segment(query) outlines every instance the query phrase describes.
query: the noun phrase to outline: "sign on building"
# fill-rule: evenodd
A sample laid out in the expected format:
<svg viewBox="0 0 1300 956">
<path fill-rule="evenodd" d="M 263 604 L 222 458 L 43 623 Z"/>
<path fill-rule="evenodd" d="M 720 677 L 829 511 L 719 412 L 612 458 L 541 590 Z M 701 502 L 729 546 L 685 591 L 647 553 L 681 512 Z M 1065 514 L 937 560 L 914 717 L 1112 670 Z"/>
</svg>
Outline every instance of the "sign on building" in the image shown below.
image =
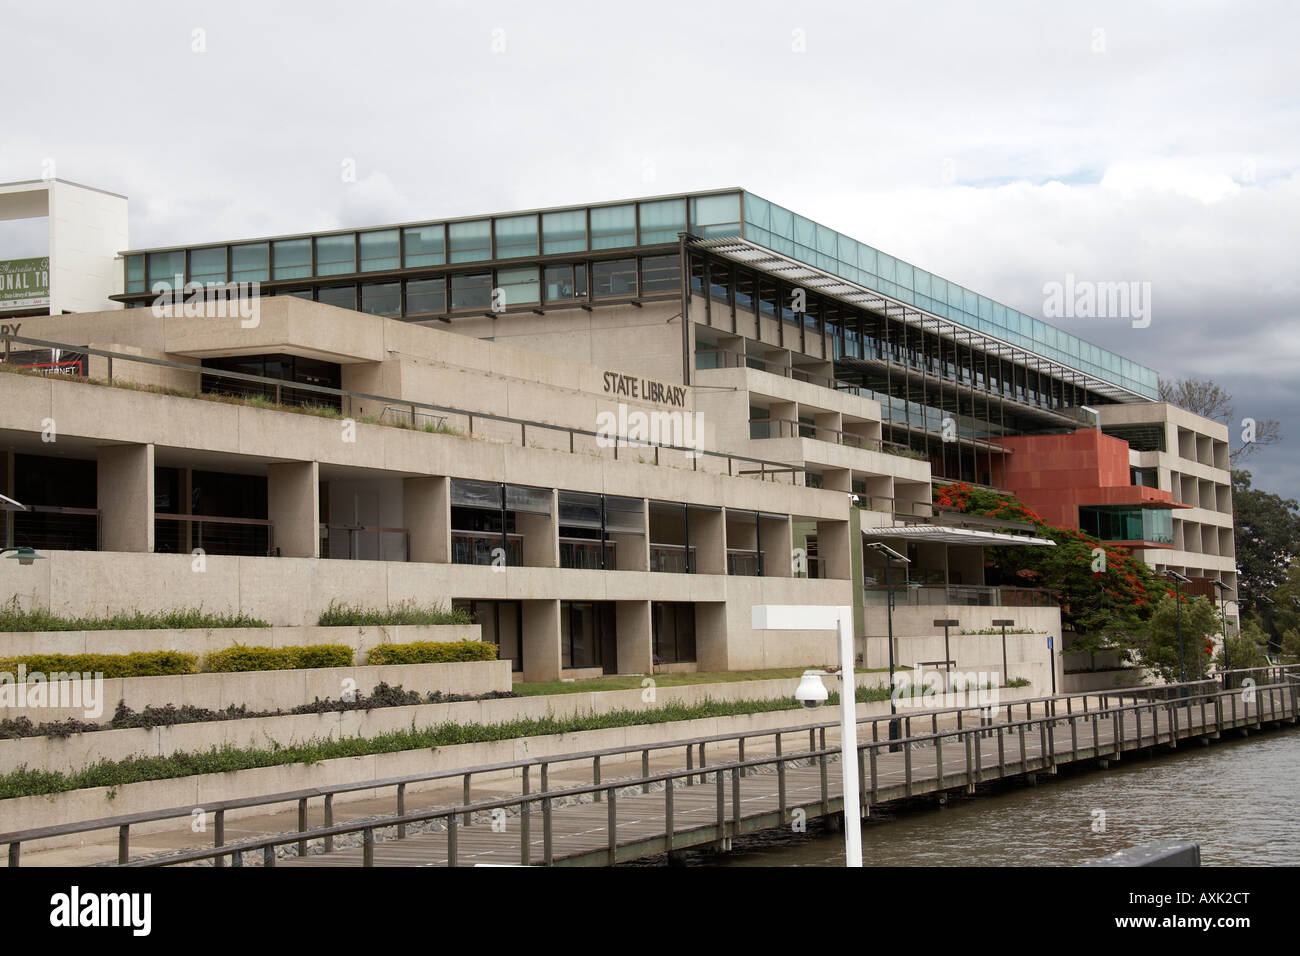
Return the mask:
<svg viewBox="0 0 1300 956">
<path fill-rule="evenodd" d="M 0 309 L 48 306 L 50 302 L 49 277 L 49 256 L 40 258 L 5 260 L 0 260 Z"/>
</svg>

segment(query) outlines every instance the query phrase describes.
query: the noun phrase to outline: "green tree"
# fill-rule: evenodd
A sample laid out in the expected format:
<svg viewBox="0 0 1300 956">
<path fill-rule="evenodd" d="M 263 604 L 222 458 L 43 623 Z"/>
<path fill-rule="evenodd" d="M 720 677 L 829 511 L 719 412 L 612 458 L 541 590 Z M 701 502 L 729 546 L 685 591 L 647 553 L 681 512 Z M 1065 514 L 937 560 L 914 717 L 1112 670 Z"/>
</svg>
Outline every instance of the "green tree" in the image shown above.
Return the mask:
<svg viewBox="0 0 1300 956">
<path fill-rule="evenodd" d="M 1239 595 L 1249 605 L 1252 597 L 1274 591 L 1285 582 L 1290 565 L 1300 550 L 1300 506 L 1295 499 L 1287 499 L 1252 487 L 1250 472 L 1233 470 L 1233 487 L 1235 552 L 1239 575 Z"/>
<path fill-rule="evenodd" d="M 1183 669 L 1187 681 L 1202 679 L 1207 675 L 1211 657 L 1207 650 L 1221 626 L 1221 619 L 1207 598 L 1181 596 L 1181 616 L 1175 597 L 1167 593 L 1159 602 L 1138 642 L 1137 655 L 1141 664 L 1152 670 L 1167 682 L 1178 682 Z M 1178 635 L 1181 635 L 1183 667 L 1180 667 Z"/>
<path fill-rule="evenodd" d="M 1264 631 L 1254 621 L 1247 621 L 1238 634 L 1229 634 L 1227 641 L 1227 657 L 1226 664 L 1222 646 L 1216 653 L 1214 662 L 1221 669 L 1241 669 L 1267 666 L 1268 662 L 1264 651 L 1268 638 Z"/>
</svg>

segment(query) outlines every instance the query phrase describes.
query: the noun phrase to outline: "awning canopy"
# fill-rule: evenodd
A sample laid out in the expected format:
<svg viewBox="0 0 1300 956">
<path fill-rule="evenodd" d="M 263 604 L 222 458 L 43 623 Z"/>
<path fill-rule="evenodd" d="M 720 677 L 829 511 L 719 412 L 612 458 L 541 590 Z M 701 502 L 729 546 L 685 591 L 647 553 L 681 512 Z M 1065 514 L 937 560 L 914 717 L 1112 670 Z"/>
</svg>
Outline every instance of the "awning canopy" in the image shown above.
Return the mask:
<svg viewBox="0 0 1300 956">
<path fill-rule="evenodd" d="M 890 527 L 861 528 L 863 537 L 898 539 L 960 545 L 1010 546 L 1055 546 L 1055 542 L 1049 539 L 1015 534 L 933 525 L 911 525 L 903 527 Z"/>
</svg>

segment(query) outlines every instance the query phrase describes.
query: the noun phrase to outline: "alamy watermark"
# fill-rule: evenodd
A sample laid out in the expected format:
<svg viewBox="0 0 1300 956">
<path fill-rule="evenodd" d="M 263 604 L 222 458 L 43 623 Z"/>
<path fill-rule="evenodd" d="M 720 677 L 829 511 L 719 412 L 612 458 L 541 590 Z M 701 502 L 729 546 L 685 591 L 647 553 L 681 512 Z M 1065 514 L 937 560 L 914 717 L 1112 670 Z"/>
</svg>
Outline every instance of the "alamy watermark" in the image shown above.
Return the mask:
<svg viewBox="0 0 1300 956">
<path fill-rule="evenodd" d="M 201 283 L 193 281 L 185 283 L 182 276 L 176 275 L 173 282 L 162 280 L 155 281 L 150 288 L 155 297 L 151 305 L 153 316 L 160 318 L 240 318 L 241 328 L 250 329 L 260 326 L 260 311 L 261 295 L 259 282 L 221 282 Z"/>
<path fill-rule="evenodd" d="M 104 701 L 103 672 L 28 672 L 25 664 L 19 664 L 17 673 L 0 671 L 0 709 L 66 709 L 81 708 L 86 719 L 102 717 Z"/>
<path fill-rule="evenodd" d="M 698 458 L 703 449 L 703 413 L 680 411 L 645 411 L 631 408 L 625 403 L 618 403 L 617 412 L 607 410 L 597 413 L 597 446 L 602 447 L 647 447 L 655 445 L 673 446 L 684 451 L 689 458 Z"/>
<path fill-rule="evenodd" d="M 1099 282 L 1078 279 L 1071 273 L 1067 273 L 1063 282 L 1054 280 L 1046 282 L 1043 287 L 1045 319 L 1074 318 L 1107 318 L 1130 319 L 1134 328 L 1147 328 L 1152 318 L 1151 282 L 1125 281 Z"/>
<path fill-rule="evenodd" d="M 1000 672 L 967 672 L 920 668 L 914 671 L 895 672 L 890 697 L 896 707 L 940 708 L 975 707 L 990 711 L 999 705 L 1002 676 Z"/>
</svg>

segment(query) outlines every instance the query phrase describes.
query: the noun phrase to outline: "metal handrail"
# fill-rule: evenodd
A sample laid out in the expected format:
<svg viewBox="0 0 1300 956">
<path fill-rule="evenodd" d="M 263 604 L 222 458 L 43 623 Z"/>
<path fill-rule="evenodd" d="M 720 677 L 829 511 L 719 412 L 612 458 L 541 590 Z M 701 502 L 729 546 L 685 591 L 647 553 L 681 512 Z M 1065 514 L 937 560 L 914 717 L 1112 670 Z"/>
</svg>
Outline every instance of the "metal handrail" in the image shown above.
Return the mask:
<svg viewBox="0 0 1300 956">
<path fill-rule="evenodd" d="M 826 763 L 841 754 L 841 747 L 826 747 L 824 731 L 818 748 L 811 737 L 808 749 L 748 759 L 741 752 L 738 759 L 717 764 L 651 774 L 646 770 L 637 778 L 546 790 L 544 769 L 542 791 L 528 792 L 528 773 L 524 773 L 522 794 L 407 814 L 400 808 L 395 816 L 365 822 L 325 826 L 145 860 L 119 862 L 126 867 L 166 866 L 212 859 L 218 864 L 227 855 L 240 866 L 243 853 L 263 849 L 265 865 L 275 866 L 275 847 L 298 843 L 300 857 L 306 855 L 306 843 L 324 839 L 329 853 L 335 836 L 363 833 L 363 866 L 374 866 L 374 831 L 397 828 L 400 840 L 408 826 L 435 820 L 445 820 L 448 833 L 448 866 L 457 866 L 456 843 L 457 816 L 468 826 L 474 814 L 519 806 L 521 864 L 533 864 L 529 818 L 531 805 L 541 803 L 544 829 L 543 863 L 552 864 L 551 815 L 553 802 L 592 795 L 598 802 L 603 794 L 609 806 L 608 862 L 617 862 L 617 793 L 638 789 L 645 795 L 653 784 L 665 784 L 665 829 L 674 836 L 671 793 L 677 781 L 714 776 L 717 787 L 717 821 L 691 829 L 716 829 L 715 836 L 726 835 L 724 774 L 731 775 L 731 834 L 738 834 L 741 821 L 740 782 L 746 771 L 776 765 L 780 773 L 779 808 L 783 821 L 787 807 L 784 786 L 784 765 L 817 759 L 822 768 L 820 801 L 824 813 L 831 812 Z M 944 789 L 944 781 L 956 776 L 971 787 L 985 772 L 972 740 L 997 734 L 999 742 L 998 770 L 1004 775 L 1007 763 L 1001 742 L 1013 732 L 1020 740 L 1019 773 L 1031 772 L 1026 740 L 1029 729 L 1038 729 L 1037 769 L 1055 768 L 1057 760 L 1055 729 L 1063 721 L 1070 723 L 1071 751 L 1077 760 L 1079 749 L 1078 720 L 1090 720 L 1094 728 L 1094 754 L 1101 753 L 1096 731 L 1107 717 L 1115 728 L 1108 753 L 1119 756 L 1125 749 L 1139 749 L 1146 744 L 1140 720 L 1143 712 L 1152 713 L 1152 746 L 1165 742 L 1176 746 L 1180 729 L 1176 710 L 1200 701 L 1202 711 L 1201 732 L 1220 731 L 1225 725 L 1221 698 L 1233 699 L 1232 726 L 1241 726 L 1235 712 L 1236 691 L 1220 690 L 1167 701 L 1122 703 L 1099 710 L 1023 719 L 953 728 L 883 740 L 858 741 L 856 750 L 860 770 L 870 761 L 871 772 L 860 776 L 859 800 L 868 806 L 878 787 L 876 764 L 882 746 L 905 753 L 905 794 L 913 792 L 911 751 L 923 747 L 935 748 L 935 788 Z M 943 742 L 954 737 L 964 739 L 964 767 L 945 774 L 942 755 Z M 1296 719 L 1297 691 L 1288 682 L 1255 687 L 1256 692 L 1269 691 L 1270 721 L 1287 718 L 1286 696 L 1279 716 L 1273 702 L 1272 690 L 1291 689 L 1290 718 Z M 1128 713 L 1137 715 L 1137 739 L 1126 748 L 1121 722 Z M 1167 737 L 1161 738 L 1159 709 L 1168 709 Z M 1215 700 L 1213 725 L 1208 718 L 1206 703 Z M 1255 725 L 1263 721 L 1262 703 L 1256 705 Z M 797 730 L 777 730 L 754 736 L 779 735 Z"/>
<path fill-rule="evenodd" d="M 362 399 L 411 409 L 413 414 L 420 410 L 467 416 L 472 434 L 473 418 L 519 426 L 521 430 L 521 445 L 526 446 L 525 429 L 529 427 L 569 433 L 571 454 L 575 437 L 607 439 L 604 433 L 573 427 L 423 402 L 306 383 L 293 382 L 240 372 L 207 369 L 197 366 L 139 355 L 133 355 L 82 345 L 73 345 L 14 335 L 10 333 L 0 333 L 0 340 L 5 343 L 6 361 L 11 343 L 15 342 L 44 348 L 72 350 L 109 359 L 108 380 L 112 382 L 112 360 L 133 362 L 240 381 L 246 381 L 269 387 L 287 387 L 299 391 L 350 399 Z M 805 471 L 803 466 L 731 453 L 682 446 L 619 435 L 612 446 L 617 461 L 619 443 L 685 453 L 691 458 L 693 469 L 698 455 L 728 460 L 728 474 L 747 474 L 756 472 L 733 471 L 732 462 L 742 462 L 760 465 L 760 475 Z"/>
</svg>

